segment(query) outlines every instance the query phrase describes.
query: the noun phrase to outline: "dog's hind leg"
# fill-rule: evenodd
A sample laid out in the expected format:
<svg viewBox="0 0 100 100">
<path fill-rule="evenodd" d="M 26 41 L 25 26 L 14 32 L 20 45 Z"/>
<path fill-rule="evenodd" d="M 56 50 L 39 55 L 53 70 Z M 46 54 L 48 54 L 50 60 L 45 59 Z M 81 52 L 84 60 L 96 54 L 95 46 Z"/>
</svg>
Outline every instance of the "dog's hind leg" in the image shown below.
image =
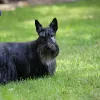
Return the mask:
<svg viewBox="0 0 100 100">
<path fill-rule="evenodd" d="M 14 81 L 18 79 L 18 77 L 16 67 L 13 60 L 10 58 L 7 65 L 8 67 L 8 76 L 9 80 Z"/>
<path fill-rule="evenodd" d="M 2 67 L 1 69 L 0 67 L 0 83 L 3 84 L 7 83 L 9 79 L 8 78 L 7 70 L 6 67 Z"/>
<path fill-rule="evenodd" d="M 17 72 L 16 67 L 11 59 L 9 59 L 6 63 L 6 64 L 1 65 L 0 68 L 0 83 L 3 84 L 10 82 L 8 81 L 13 81 L 17 80 L 18 76 L 17 77 Z"/>
</svg>

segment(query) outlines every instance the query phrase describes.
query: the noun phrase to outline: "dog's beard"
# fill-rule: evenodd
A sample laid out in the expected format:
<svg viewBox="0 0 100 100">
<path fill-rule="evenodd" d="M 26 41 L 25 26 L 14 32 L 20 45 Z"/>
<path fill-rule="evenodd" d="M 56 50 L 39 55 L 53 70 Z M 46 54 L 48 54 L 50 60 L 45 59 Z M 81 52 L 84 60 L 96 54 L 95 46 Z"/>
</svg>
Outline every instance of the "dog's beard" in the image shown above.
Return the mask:
<svg viewBox="0 0 100 100">
<path fill-rule="evenodd" d="M 48 65 L 52 63 L 53 63 L 54 60 L 55 62 L 55 57 L 58 55 L 59 51 L 59 49 L 57 45 L 52 44 L 48 44 L 48 46 L 42 45 L 41 44 L 38 46 L 37 53 L 38 51 L 38 55 L 40 59 L 40 60 L 43 64 Z"/>
</svg>

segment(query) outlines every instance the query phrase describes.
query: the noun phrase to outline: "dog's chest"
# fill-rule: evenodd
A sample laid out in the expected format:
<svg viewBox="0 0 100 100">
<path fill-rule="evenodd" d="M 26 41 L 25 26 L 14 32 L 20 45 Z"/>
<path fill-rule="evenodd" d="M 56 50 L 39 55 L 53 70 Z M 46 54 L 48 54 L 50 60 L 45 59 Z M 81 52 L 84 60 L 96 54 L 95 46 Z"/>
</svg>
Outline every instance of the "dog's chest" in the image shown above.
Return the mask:
<svg viewBox="0 0 100 100">
<path fill-rule="evenodd" d="M 45 62 L 47 66 L 51 66 L 51 64 L 53 64 L 55 60 L 53 59 L 54 60 L 48 59 L 50 60 L 46 60 Z"/>
<path fill-rule="evenodd" d="M 55 59 L 53 59 L 47 58 L 49 59 L 44 59 L 43 58 L 42 63 L 49 67 L 53 65 L 55 63 Z"/>
</svg>

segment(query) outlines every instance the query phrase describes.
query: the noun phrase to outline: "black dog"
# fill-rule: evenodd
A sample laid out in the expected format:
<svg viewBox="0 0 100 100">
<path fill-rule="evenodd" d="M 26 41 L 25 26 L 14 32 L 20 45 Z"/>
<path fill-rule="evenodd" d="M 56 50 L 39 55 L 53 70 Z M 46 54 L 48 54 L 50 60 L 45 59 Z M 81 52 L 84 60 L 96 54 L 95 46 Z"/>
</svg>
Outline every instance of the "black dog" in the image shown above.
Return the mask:
<svg viewBox="0 0 100 100">
<path fill-rule="evenodd" d="M 23 43 L 0 43 L 0 83 L 6 83 L 10 81 L 13 81 L 27 78 L 28 77 L 32 77 L 30 78 L 36 77 L 40 77 L 46 75 L 53 75 L 55 71 L 56 67 L 56 56 L 57 56 L 59 52 L 59 48 L 55 40 L 56 32 L 58 28 L 57 20 L 55 17 L 50 24 L 49 27 L 45 28 L 43 28 L 41 24 L 36 20 L 35 21 L 36 31 L 37 31 L 39 36 L 37 40 L 29 42 Z"/>
</svg>

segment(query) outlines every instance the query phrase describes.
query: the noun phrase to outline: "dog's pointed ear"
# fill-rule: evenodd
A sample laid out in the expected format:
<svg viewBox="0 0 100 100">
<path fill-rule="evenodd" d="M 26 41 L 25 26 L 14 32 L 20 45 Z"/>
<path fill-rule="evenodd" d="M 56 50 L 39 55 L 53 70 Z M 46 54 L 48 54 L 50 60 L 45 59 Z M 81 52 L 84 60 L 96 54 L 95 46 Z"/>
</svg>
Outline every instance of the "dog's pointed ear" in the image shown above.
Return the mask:
<svg viewBox="0 0 100 100">
<path fill-rule="evenodd" d="M 40 24 L 38 20 L 35 20 L 35 24 L 36 30 L 38 33 L 38 35 L 43 28 L 41 24 Z"/>
<path fill-rule="evenodd" d="M 58 28 L 58 23 L 56 18 L 54 18 L 50 24 L 49 26 L 55 31 L 53 32 L 56 32 Z"/>
</svg>

